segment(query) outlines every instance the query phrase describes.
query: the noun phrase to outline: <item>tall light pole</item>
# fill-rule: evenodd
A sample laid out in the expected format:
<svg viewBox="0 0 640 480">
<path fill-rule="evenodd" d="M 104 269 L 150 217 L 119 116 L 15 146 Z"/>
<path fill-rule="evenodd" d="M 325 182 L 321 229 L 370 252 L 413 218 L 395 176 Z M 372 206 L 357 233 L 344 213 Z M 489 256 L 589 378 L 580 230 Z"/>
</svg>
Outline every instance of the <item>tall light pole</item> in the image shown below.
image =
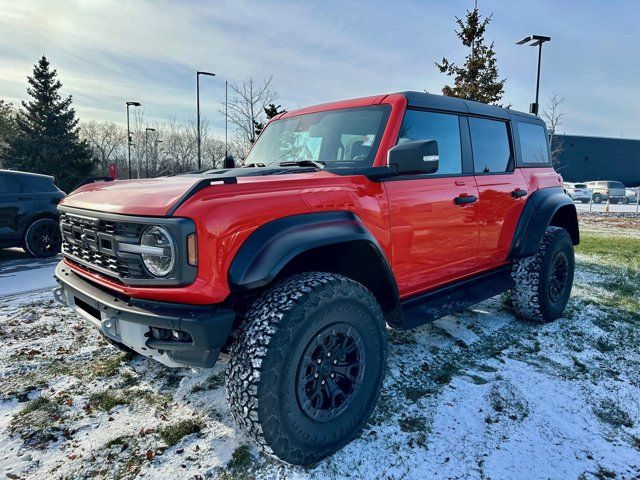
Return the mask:
<svg viewBox="0 0 640 480">
<path fill-rule="evenodd" d="M 199 80 L 199 75 L 215 76 L 215 74 L 213 73 L 202 71 L 197 71 L 196 77 L 197 81 L 197 161 L 198 163 L 197 167 L 199 171 L 201 168 L 201 140 L 200 117 L 200 103 Z"/>
<path fill-rule="evenodd" d="M 138 107 L 141 106 L 141 103 L 136 101 L 127 101 L 126 104 L 127 117 L 128 151 L 128 163 L 129 179 L 133 178 L 132 177 L 131 162 L 131 149 L 132 141 L 130 129 L 129 112 L 129 107 L 132 106 Z"/>
<path fill-rule="evenodd" d="M 530 104 L 530 113 L 538 115 L 539 111 L 539 91 L 540 77 L 541 61 L 542 47 L 543 43 L 548 42 L 552 39 L 548 36 L 534 35 L 530 35 L 515 43 L 521 46 L 530 42 L 530 46 L 538 46 L 538 58 L 537 71 L 536 90 L 535 103 Z"/>
<path fill-rule="evenodd" d="M 154 128 L 147 127 L 145 130 L 145 149 L 146 171 L 146 178 L 150 177 L 149 176 L 149 145 L 148 136 L 149 132 L 154 132 L 157 130 Z"/>
</svg>

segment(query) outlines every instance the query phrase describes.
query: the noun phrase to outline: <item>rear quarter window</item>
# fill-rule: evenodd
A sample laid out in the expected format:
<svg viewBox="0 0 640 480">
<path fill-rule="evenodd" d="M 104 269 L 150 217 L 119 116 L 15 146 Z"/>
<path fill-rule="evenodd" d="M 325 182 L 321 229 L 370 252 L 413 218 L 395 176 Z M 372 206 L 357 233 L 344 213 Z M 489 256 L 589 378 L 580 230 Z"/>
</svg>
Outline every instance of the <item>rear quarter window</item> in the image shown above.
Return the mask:
<svg viewBox="0 0 640 480">
<path fill-rule="evenodd" d="M 25 192 L 40 193 L 49 192 L 53 192 L 58 191 L 54 184 L 53 181 L 47 178 L 37 177 L 21 177 L 20 181 Z"/>
<path fill-rule="evenodd" d="M 608 188 L 620 189 L 624 189 L 626 187 L 620 182 L 608 182 Z"/>
<path fill-rule="evenodd" d="M 523 122 L 518 122 L 518 129 L 522 156 L 521 160 L 523 164 L 549 164 L 549 153 L 545 129 L 542 125 Z"/>
</svg>

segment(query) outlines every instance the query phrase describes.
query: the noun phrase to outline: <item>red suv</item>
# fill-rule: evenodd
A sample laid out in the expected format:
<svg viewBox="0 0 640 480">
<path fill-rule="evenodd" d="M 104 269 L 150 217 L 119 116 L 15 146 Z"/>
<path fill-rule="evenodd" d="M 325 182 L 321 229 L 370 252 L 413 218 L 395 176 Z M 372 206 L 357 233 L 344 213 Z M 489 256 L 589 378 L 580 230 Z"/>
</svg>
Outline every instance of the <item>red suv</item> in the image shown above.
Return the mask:
<svg viewBox="0 0 640 480">
<path fill-rule="evenodd" d="M 551 165 L 545 125 L 538 117 L 460 99 L 406 92 L 325 104 L 282 114 L 270 122 L 240 168 L 218 169 L 165 178 L 86 184 L 67 197 L 60 206 L 64 258 L 55 271 L 59 284 L 54 295 L 101 331 L 110 342 L 172 366 L 212 367 L 221 351 L 229 354 L 227 389 L 232 413 L 249 438 L 266 452 L 292 463 L 305 464 L 317 461 L 349 442 L 362 428 L 377 402 L 385 370 L 387 326 L 406 330 L 510 290 L 514 312 L 531 321 L 548 322 L 561 316 L 570 295 L 574 269 L 573 246 L 580 241 L 576 211 Z"/>
</svg>

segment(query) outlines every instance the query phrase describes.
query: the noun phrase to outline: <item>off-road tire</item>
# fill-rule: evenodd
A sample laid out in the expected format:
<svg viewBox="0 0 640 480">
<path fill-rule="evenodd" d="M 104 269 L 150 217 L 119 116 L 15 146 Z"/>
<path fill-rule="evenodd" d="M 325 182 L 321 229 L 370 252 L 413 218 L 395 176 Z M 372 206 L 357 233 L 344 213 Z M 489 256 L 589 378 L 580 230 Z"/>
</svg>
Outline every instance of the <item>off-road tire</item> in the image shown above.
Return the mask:
<svg viewBox="0 0 640 480">
<path fill-rule="evenodd" d="M 60 228 L 57 222 L 50 218 L 41 218 L 30 224 L 25 233 L 24 240 L 24 248 L 31 256 L 42 258 L 52 257 L 59 253 L 62 241 Z"/>
<path fill-rule="evenodd" d="M 569 298 L 573 281 L 574 269 L 574 254 L 572 241 L 567 231 L 559 227 L 549 226 L 546 231 L 537 253 L 533 256 L 517 260 L 513 266 L 512 277 L 517 285 L 511 290 L 511 300 L 512 306 L 517 315 L 528 320 L 541 323 L 550 322 L 560 317 L 564 311 Z M 562 264 L 566 261 L 566 276 L 561 289 L 552 284 L 555 262 Z"/>
<path fill-rule="evenodd" d="M 361 284 L 340 275 L 321 272 L 310 272 L 294 275 L 280 282 L 262 294 L 247 312 L 231 350 L 227 378 L 227 395 L 233 417 L 251 441 L 268 454 L 290 463 L 303 465 L 315 462 L 329 455 L 351 441 L 360 431 L 372 412 L 378 400 L 386 366 L 386 330 L 382 312 L 373 295 Z M 328 329 L 345 324 L 359 335 L 365 361 L 358 386 L 354 387 L 350 404 L 334 418 L 319 422 L 305 412 L 299 398 L 298 384 L 300 364 L 308 359 L 308 347 Z"/>
</svg>

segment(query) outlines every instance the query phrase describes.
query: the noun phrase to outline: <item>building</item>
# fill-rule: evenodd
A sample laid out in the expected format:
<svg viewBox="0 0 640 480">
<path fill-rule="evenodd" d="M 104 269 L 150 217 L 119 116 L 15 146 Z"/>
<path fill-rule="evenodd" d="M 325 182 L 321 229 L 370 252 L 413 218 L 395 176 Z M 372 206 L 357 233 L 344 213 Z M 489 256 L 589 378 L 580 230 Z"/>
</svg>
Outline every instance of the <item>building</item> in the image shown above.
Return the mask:
<svg viewBox="0 0 640 480">
<path fill-rule="evenodd" d="M 619 180 L 627 186 L 640 186 L 640 140 L 625 139 L 558 134 L 553 137 L 552 152 L 560 143 L 561 149 L 555 168 L 562 175 L 564 180 L 570 182 L 580 182 L 594 180 Z"/>
</svg>

